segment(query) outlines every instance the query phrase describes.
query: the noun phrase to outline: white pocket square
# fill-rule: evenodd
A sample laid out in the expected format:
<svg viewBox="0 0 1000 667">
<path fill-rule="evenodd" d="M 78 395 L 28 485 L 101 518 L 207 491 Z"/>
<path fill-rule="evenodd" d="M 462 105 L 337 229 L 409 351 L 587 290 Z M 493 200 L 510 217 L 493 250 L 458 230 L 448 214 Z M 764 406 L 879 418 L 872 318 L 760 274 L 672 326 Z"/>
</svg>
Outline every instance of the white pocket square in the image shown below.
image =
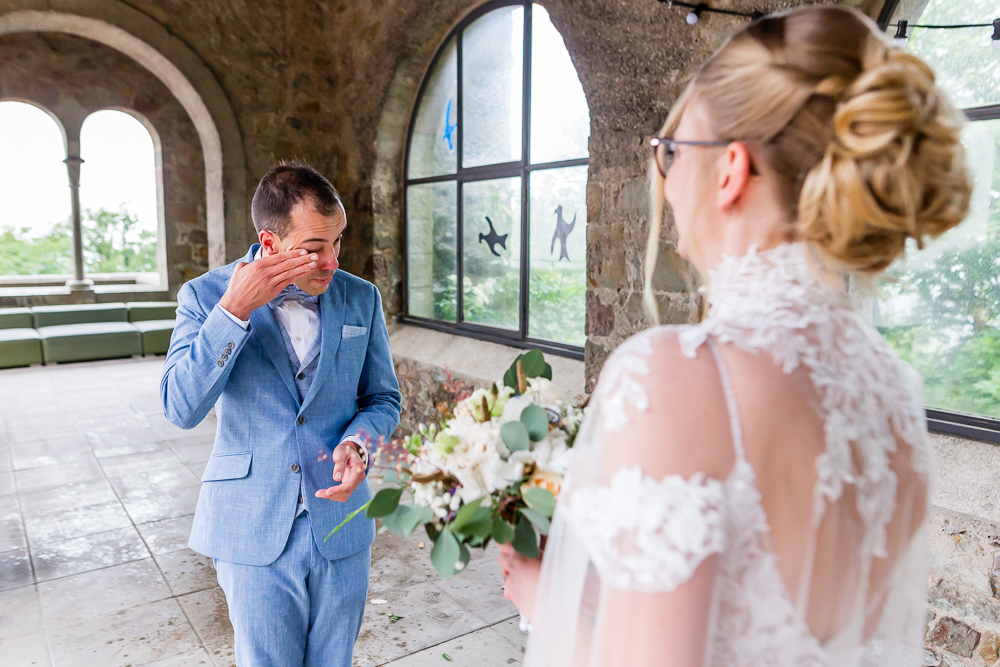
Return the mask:
<svg viewBox="0 0 1000 667">
<path fill-rule="evenodd" d="M 344 325 L 342 331 L 342 338 L 344 339 L 363 336 L 367 333 L 367 327 Z"/>
</svg>

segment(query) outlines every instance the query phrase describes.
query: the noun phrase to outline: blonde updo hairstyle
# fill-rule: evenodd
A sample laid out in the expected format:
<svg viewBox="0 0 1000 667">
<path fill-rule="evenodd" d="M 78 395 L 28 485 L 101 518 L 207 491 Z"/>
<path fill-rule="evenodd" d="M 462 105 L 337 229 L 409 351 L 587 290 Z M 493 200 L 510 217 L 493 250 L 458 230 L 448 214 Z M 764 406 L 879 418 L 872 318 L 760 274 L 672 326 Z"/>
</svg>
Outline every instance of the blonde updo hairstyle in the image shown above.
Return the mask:
<svg viewBox="0 0 1000 667">
<path fill-rule="evenodd" d="M 669 115 L 659 136 L 669 136 L 691 99 L 703 104 L 716 139 L 743 141 L 755 162 L 774 175 L 779 199 L 791 224 L 788 239 L 808 241 L 848 272 L 876 274 L 903 253 L 908 237 L 921 246 L 925 235 L 935 237 L 957 225 L 966 216 L 971 190 L 959 135 L 961 118 L 935 83 L 933 71 L 917 57 L 891 47 L 871 20 L 850 9 L 813 6 L 758 20 L 731 38 L 699 71 Z M 647 311 L 657 313 L 650 286 L 658 248 L 663 204 L 663 178 L 652 161 L 650 168 L 651 226 L 645 266 Z"/>
</svg>

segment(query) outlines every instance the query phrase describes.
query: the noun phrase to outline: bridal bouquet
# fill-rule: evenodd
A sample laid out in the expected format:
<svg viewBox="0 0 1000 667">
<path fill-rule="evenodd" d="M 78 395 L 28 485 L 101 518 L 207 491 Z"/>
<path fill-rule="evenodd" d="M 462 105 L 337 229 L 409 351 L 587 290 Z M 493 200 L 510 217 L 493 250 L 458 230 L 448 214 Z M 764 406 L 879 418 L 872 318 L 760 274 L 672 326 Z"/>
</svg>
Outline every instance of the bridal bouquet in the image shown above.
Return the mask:
<svg viewBox="0 0 1000 667">
<path fill-rule="evenodd" d="M 422 525 L 434 543 L 430 560 L 446 580 L 469 564 L 471 548 L 485 548 L 491 540 L 511 545 L 526 558 L 539 556 L 539 535 L 546 535 L 568 464 L 568 456 L 583 417 L 583 411 L 571 405 L 551 379 L 551 369 L 538 349 L 519 356 L 504 377 L 504 384 L 477 390 L 454 406 L 453 415 L 438 427 L 423 425 L 403 442 L 403 451 L 382 481 L 390 485 L 380 490 L 371 501 L 346 519 L 345 523 L 364 510 L 367 517 L 381 519 L 384 529 L 405 537 Z M 401 502 L 408 491 L 413 502 Z"/>
</svg>

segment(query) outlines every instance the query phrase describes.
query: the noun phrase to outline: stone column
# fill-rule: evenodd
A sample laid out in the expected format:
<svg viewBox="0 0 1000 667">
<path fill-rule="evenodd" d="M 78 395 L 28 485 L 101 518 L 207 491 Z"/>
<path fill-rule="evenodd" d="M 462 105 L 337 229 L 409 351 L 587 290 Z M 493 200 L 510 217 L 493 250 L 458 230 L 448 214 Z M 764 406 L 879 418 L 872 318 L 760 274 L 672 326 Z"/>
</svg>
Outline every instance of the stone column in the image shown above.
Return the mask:
<svg viewBox="0 0 1000 667">
<path fill-rule="evenodd" d="M 84 277 L 84 262 L 82 244 L 82 222 L 79 191 L 80 185 L 80 165 L 84 162 L 79 155 L 79 141 L 69 141 L 69 156 L 64 160 L 68 170 L 71 193 L 73 244 L 73 253 L 74 278 L 66 282 L 71 292 L 83 292 L 92 291 L 93 281 Z"/>
</svg>

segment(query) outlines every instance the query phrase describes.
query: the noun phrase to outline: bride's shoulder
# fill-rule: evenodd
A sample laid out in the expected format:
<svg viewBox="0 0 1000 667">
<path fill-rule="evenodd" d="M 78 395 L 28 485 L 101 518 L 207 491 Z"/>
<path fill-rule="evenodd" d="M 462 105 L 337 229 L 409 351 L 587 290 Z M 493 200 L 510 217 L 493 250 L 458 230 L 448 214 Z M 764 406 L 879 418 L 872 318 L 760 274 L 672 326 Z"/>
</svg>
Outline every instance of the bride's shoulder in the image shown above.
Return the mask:
<svg viewBox="0 0 1000 667">
<path fill-rule="evenodd" d="M 645 474 L 655 477 L 676 473 L 687 475 L 697 472 L 724 477 L 733 463 L 733 448 L 724 390 L 716 361 L 707 346 L 685 349 L 679 337 L 685 327 L 662 326 L 636 334 L 621 344 L 607 360 L 594 393 L 606 444 L 605 450 L 623 465 L 639 465 Z"/>
</svg>

